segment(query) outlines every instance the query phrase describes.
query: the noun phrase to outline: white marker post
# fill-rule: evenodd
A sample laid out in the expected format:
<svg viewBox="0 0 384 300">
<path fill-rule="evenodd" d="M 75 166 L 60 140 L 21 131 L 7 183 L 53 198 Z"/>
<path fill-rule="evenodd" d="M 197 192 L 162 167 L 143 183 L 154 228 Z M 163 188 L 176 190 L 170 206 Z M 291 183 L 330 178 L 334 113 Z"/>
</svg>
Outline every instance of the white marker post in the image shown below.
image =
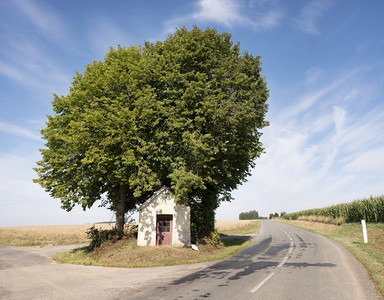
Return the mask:
<svg viewBox="0 0 384 300">
<path fill-rule="evenodd" d="M 366 224 L 365 220 L 361 220 L 363 233 L 363 239 L 365 244 L 368 243 L 367 232 L 366 228 Z"/>
</svg>

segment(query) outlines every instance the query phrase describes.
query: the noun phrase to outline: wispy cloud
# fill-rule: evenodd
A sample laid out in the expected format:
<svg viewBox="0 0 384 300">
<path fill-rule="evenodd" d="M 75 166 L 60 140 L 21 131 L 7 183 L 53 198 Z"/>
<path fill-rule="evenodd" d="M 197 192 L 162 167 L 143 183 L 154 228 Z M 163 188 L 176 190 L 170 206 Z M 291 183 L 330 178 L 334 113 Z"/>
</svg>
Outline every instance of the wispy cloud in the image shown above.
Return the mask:
<svg viewBox="0 0 384 300">
<path fill-rule="evenodd" d="M 308 33 L 313 34 L 318 34 L 320 31 L 317 24 L 319 20 L 322 16 L 324 12 L 328 9 L 331 4 L 329 0 L 315 0 L 317 1 L 312 1 L 306 4 L 304 8 L 302 9 L 298 18 L 294 18 L 293 21 L 296 27 L 301 30 Z"/>
<path fill-rule="evenodd" d="M 289 110 L 289 116 L 286 111 L 268 116 L 272 125 L 265 129 L 262 140 L 267 152 L 258 159 L 252 176 L 247 183 L 234 193 L 239 211 L 249 211 L 251 202 L 261 214 L 267 215 L 271 212 L 294 211 L 330 205 L 383 193 L 384 179 L 383 175 L 384 163 L 384 149 L 381 142 L 384 138 L 384 102 L 371 102 L 363 97 L 376 94 L 365 90 L 367 73 L 361 70 L 357 72 L 352 70 L 335 77 L 325 75 L 323 80 L 316 83 L 316 87 L 312 86 L 310 91 L 306 90 L 306 95 L 290 95 L 290 106 L 296 107 Z M 233 205 L 224 205 L 220 208 L 221 214 L 226 214 L 226 209 L 233 211 Z M 366 101 L 369 105 L 359 108 L 360 101 Z M 352 88 L 357 89 L 353 94 L 349 93 Z M 377 90 L 379 86 L 376 81 L 376 87 L 371 87 Z M 299 86 L 305 85 L 304 81 Z"/>
<path fill-rule="evenodd" d="M 41 64 L 37 62 L 36 63 L 24 61 L 24 57 L 20 55 L 20 60 L 13 63 L 5 62 L 0 60 L 0 76 L 3 76 L 11 80 L 15 81 L 22 86 L 34 89 L 47 95 L 51 95 L 52 92 L 60 93 L 64 93 L 71 79 L 70 75 L 66 74 L 54 66 L 52 65 L 47 66 L 47 62 Z M 11 56 L 17 58 L 16 54 Z M 12 59 L 7 60 L 12 62 Z"/>
<path fill-rule="evenodd" d="M 264 29 L 270 29 L 279 25 L 282 19 L 283 14 L 280 8 L 276 6 L 265 6 L 264 3 L 254 2 L 249 3 L 244 1 L 226 0 L 197 0 L 191 13 L 169 20 L 165 25 L 167 34 L 174 31 L 174 29 L 178 26 L 193 22 L 195 24 L 199 22 L 211 22 L 232 28 L 236 26 L 249 26 L 255 30 Z"/>
<path fill-rule="evenodd" d="M 288 119 L 293 119 L 301 114 L 305 111 L 307 111 L 316 105 L 320 100 L 334 92 L 337 92 L 339 88 L 355 75 L 359 70 L 353 70 L 343 74 L 334 80 L 323 86 L 319 88 L 313 88 L 308 92 L 304 95 L 299 97 L 298 101 L 281 112 L 281 118 Z M 305 80 L 308 82 L 308 79 Z"/>
<path fill-rule="evenodd" d="M 61 16 L 51 9 L 40 2 L 14 0 L 4 7 L 10 16 L 9 20 L 2 20 L 1 25 L 12 28 L 12 31 L 3 32 L 2 46 L 0 50 L 0 75 L 15 82 L 21 86 L 35 90 L 48 96 L 53 92 L 64 91 L 64 86 L 68 86 L 72 76 L 65 73 L 64 68 L 58 65 L 57 57 L 63 49 L 68 47 L 66 27 L 61 19 Z"/>
<path fill-rule="evenodd" d="M 25 78 L 25 75 L 18 69 L 12 65 L 8 64 L 9 63 L 1 62 L 0 60 L 0 74 L 8 78 L 19 82 L 23 82 Z"/>
<path fill-rule="evenodd" d="M 13 135 L 15 135 L 24 138 L 41 141 L 41 137 L 36 133 L 28 129 L 24 128 L 14 125 L 6 123 L 0 121 L 0 131 Z"/>
<path fill-rule="evenodd" d="M 191 18 L 198 20 L 211 21 L 224 24 L 228 26 L 238 23 L 249 22 L 240 12 L 240 7 L 239 3 L 234 1 L 228 0 L 201 0 L 196 4 L 197 10 L 192 14 Z"/>
<path fill-rule="evenodd" d="M 308 85 L 312 85 L 316 83 L 322 76 L 323 75 L 323 71 L 320 69 L 316 67 L 314 67 L 310 69 L 306 72 L 306 82 Z"/>
<path fill-rule="evenodd" d="M 39 5 L 33 1 L 14 0 L 13 2 L 19 11 L 31 22 L 31 24 L 41 31 L 42 33 L 47 34 L 53 37 L 58 38 L 65 32 L 65 28 L 64 23 L 59 15 L 47 7 L 43 7 L 40 2 Z"/>
</svg>

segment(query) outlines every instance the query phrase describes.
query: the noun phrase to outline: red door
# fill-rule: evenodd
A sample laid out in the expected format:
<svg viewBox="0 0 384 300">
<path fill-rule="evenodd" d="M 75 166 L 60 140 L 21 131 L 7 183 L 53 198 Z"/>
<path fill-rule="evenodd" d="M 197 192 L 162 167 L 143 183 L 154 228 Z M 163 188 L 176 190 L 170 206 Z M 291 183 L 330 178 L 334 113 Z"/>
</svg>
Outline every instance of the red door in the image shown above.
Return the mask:
<svg viewBox="0 0 384 300">
<path fill-rule="evenodd" d="M 171 215 L 157 215 L 156 230 L 156 245 L 172 245 L 172 226 L 173 216 Z"/>
</svg>

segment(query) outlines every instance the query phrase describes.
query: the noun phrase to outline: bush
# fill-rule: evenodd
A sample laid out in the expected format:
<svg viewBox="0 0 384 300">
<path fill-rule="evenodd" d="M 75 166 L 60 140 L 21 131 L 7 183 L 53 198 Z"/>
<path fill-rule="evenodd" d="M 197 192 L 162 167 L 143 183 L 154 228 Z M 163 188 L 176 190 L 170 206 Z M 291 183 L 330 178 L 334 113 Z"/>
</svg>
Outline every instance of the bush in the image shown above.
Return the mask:
<svg viewBox="0 0 384 300">
<path fill-rule="evenodd" d="M 221 241 L 220 236 L 216 228 L 211 234 L 209 237 L 206 237 L 200 240 L 200 244 L 210 245 L 218 249 L 222 248 L 224 245 Z"/>
<path fill-rule="evenodd" d="M 96 228 L 95 226 L 90 227 L 86 233 L 87 233 L 87 238 L 91 240 L 91 241 L 88 247 L 91 250 L 98 248 L 105 242 L 108 240 L 115 240 L 115 242 L 118 238 L 118 236 L 116 228 L 108 229 L 105 230 Z"/>
<path fill-rule="evenodd" d="M 114 243 L 118 240 L 119 240 L 117 228 L 115 227 L 111 229 L 99 229 L 94 226 L 94 225 L 86 231 L 87 237 L 87 238 L 91 240 L 91 241 L 88 247 L 91 250 L 93 250 L 100 247 L 107 241 Z M 132 237 L 137 238 L 137 230 L 138 226 L 137 225 L 129 224 L 124 231 L 123 239 L 134 238 Z"/>
</svg>

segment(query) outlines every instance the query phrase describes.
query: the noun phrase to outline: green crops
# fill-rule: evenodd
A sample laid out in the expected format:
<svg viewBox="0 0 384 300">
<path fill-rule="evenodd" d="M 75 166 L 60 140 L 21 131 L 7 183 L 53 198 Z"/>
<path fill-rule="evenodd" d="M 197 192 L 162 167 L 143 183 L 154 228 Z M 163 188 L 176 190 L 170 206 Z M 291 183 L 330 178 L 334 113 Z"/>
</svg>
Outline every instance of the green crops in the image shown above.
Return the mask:
<svg viewBox="0 0 384 300">
<path fill-rule="evenodd" d="M 384 195 L 376 197 L 371 196 L 369 199 L 357 200 L 350 203 L 340 204 L 318 209 L 313 209 L 296 212 L 285 215 L 281 218 L 291 220 L 296 220 L 302 216 L 317 216 L 330 217 L 335 219 L 338 218 L 344 218 L 346 222 L 360 222 L 363 218 L 367 222 L 384 222 Z"/>
</svg>

